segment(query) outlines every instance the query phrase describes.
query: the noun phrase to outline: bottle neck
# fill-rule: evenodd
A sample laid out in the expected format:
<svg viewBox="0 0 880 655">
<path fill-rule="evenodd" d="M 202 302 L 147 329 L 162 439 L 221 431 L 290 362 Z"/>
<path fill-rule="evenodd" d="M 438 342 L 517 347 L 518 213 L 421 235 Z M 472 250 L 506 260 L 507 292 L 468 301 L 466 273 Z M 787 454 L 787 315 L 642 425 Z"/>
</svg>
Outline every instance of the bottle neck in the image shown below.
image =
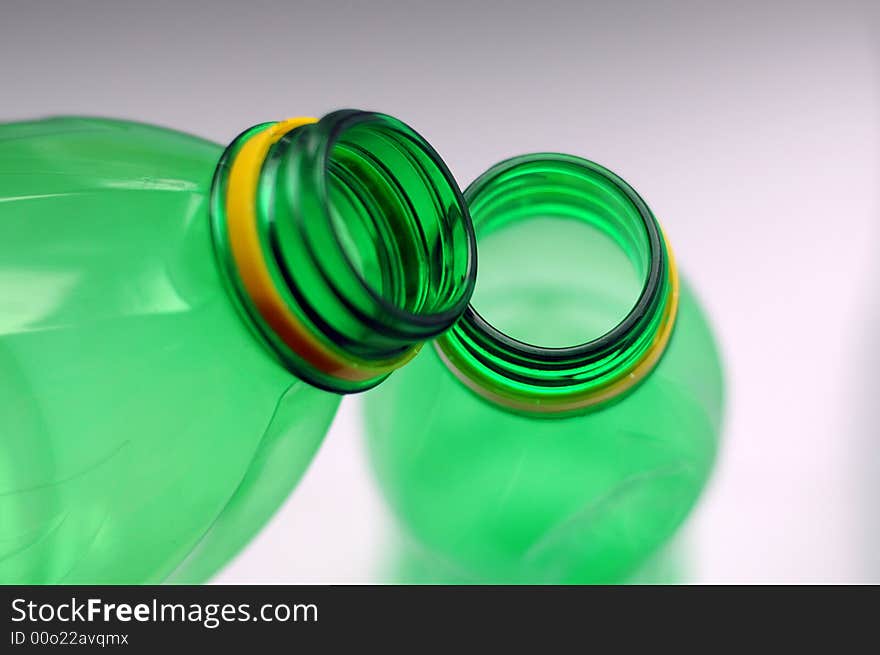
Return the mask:
<svg viewBox="0 0 880 655">
<path fill-rule="evenodd" d="M 654 216 L 639 195 L 626 182 L 601 166 L 573 156 L 554 154 L 525 155 L 498 164 L 475 181 L 464 193 L 479 238 L 530 217 L 554 217 L 580 220 L 607 234 L 626 251 L 642 273 L 642 288 L 631 309 L 619 323 L 603 335 L 571 347 L 551 348 L 522 342 L 495 328 L 470 305 L 460 321 L 436 341 L 438 352 L 451 371 L 471 389 L 489 401 L 514 412 L 545 417 L 558 417 L 582 413 L 616 399 L 642 381 L 659 361 L 667 345 L 674 325 L 678 306 L 678 276 L 672 253 Z"/>
<path fill-rule="evenodd" d="M 216 170 L 212 193 L 212 226 L 217 254 L 234 299 L 259 337 L 290 371 L 314 385 L 338 393 L 358 392 L 374 386 L 415 354 L 423 342 L 447 330 L 461 315 L 473 290 L 475 275 L 474 234 L 465 202 L 447 167 L 429 144 L 409 127 L 388 115 L 343 109 L 321 119 L 301 118 L 255 126 L 239 136 L 226 150 Z"/>
</svg>

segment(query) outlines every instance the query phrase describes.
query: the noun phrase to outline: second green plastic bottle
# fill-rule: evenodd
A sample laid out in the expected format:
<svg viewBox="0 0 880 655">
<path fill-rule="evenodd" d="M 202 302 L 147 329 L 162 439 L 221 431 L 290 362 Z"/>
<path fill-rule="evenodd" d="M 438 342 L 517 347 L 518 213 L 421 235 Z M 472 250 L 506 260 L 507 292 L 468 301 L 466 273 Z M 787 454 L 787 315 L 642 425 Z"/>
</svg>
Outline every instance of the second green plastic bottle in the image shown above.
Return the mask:
<svg viewBox="0 0 880 655">
<path fill-rule="evenodd" d="M 473 304 L 452 330 L 365 399 L 369 446 L 377 478 L 408 536 L 402 579 L 426 582 L 533 583 L 606 583 L 626 581 L 671 537 L 695 503 L 711 472 L 719 436 L 723 395 L 721 367 L 713 335 L 689 287 L 679 278 L 669 245 L 648 207 L 628 184 L 604 168 L 573 156 L 549 154 L 519 157 L 492 168 L 465 191 L 478 238 L 479 268 Z"/>
</svg>

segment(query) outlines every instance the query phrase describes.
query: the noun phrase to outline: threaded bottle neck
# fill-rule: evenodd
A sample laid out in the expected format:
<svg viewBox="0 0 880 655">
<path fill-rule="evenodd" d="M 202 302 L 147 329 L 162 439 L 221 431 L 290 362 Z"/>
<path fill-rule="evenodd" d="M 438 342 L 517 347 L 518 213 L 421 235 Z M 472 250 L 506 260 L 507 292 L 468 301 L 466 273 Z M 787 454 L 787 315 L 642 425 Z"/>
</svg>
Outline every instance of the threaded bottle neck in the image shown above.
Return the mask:
<svg viewBox="0 0 880 655">
<path fill-rule="evenodd" d="M 475 275 L 474 233 L 464 200 L 447 167 L 429 144 L 412 129 L 388 115 L 344 109 L 320 119 L 299 119 L 260 125 L 243 133 L 229 146 L 217 168 L 212 194 L 212 222 L 217 253 L 235 299 L 259 336 L 292 372 L 316 386 L 340 393 L 361 391 L 373 386 L 413 356 L 423 342 L 445 331 L 460 317 L 473 290 Z"/>
<path fill-rule="evenodd" d="M 489 169 L 464 192 L 479 239 L 519 221 L 537 217 L 555 217 L 583 221 L 611 237 L 625 251 L 642 275 L 642 287 L 637 299 L 621 321 L 601 336 L 570 347 L 544 347 L 517 340 L 493 326 L 470 305 L 460 321 L 436 342 L 440 356 L 458 378 L 479 395 L 500 406 L 519 413 L 548 417 L 565 416 L 584 412 L 621 396 L 648 375 L 665 351 L 675 320 L 678 301 L 678 279 L 674 260 L 657 221 L 643 200 L 625 181 L 597 164 L 572 156 L 557 154 L 533 154 L 510 159 Z"/>
</svg>

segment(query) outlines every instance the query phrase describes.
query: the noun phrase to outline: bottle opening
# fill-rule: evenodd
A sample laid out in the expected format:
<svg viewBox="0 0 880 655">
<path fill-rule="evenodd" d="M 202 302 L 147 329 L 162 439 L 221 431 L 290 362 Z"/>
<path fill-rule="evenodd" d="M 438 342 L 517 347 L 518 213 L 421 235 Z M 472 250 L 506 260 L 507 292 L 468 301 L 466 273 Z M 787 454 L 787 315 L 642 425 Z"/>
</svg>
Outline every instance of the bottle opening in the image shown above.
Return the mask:
<svg viewBox="0 0 880 655">
<path fill-rule="evenodd" d="M 622 179 L 600 166 L 576 157 L 550 153 L 521 156 L 498 164 L 475 181 L 465 192 L 480 247 L 480 266 L 474 298 L 459 323 L 436 341 L 439 352 L 450 368 L 468 387 L 499 405 L 525 413 L 560 415 L 580 412 L 620 395 L 649 373 L 662 354 L 674 324 L 678 290 L 674 262 L 656 220 L 638 194 Z"/>
<path fill-rule="evenodd" d="M 549 207 L 532 217 L 503 201 L 491 211 L 499 216 L 511 213 L 519 214 L 518 218 L 487 234 L 479 233 L 480 269 L 472 304 L 488 323 L 512 338 L 526 343 L 553 348 L 571 347 L 600 337 L 618 325 L 633 308 L 644 285 L 648 267 L 628 235 L 611 234 L 600 226 L 607 223 L 598 217 L 592 223 L 565 216 L 566 206 Z"/>
<path fill-rule="evenodd" d="M 236 299 L 255 330 L 290 370 L 316 386 L 341 393 L 362 391 L 373 386 L 414 355 L 421 343 L 445 331 L 462 315 L 472 293 L 475 273 L 475 235 L 462 194 L 442 160 L 426 141 L 405 124 L 387 115 L 342 109 L 319 120 L 300 118 L 255 127 L 241 135 L 227 150 L 217 169 L 212 197 L 213 232 L 218 252 Z"/>
<path fill-rule="evenodd" d="M 459 317 L 465 305 L 461 289 L 473 272 L 471 235 L 463 218 L 464 202 L 451 175 L 433 149 L 407 126 L 388 116 L 377 114 L 365 114 L 334 134 L 327 161 L 327 194 L 329 219 L 349 266 L 379 309 L 419 323 L 429 323 L 436 318 L 448 328 L 448 316 Z"/>
</svg>

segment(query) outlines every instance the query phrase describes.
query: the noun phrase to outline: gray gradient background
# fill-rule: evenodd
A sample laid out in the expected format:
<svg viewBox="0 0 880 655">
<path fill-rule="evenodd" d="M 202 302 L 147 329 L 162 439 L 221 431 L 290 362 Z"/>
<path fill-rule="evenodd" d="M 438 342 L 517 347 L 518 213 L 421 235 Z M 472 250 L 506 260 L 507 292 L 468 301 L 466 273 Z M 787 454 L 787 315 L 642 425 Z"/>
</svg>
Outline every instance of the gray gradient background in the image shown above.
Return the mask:
<svg viewBox="0 0 880 655">
<path fill-rule="evenodd" d="M 45 2 L 0 0 L 0 121 L 62 112 L 109 115 L 155 122 L 225 142 L 256 122 L 353 106 L 397 114 L 425 135 L 445 157 L 462 186 L 498 159 L 531 150 L 560 150 L 587 156 L 619 172 L 640 191 L 664 223 L 684 270 L 710 313 L 726 358 L 729 392 L 724 448 L 714 480 L 684 532 L 691 580 L 710 582 L 880 581 L 880 429 L 877 335 L 880 330 L 880 203 L 880 7 L 871 2 L 472 2 L 203 2 Z M 303 483 L 259 538 L 217 578 L 218 582 L 364 582 L 377 579 L 395 531 L 364 465 L 356 399 L 347 399 Z"/>
</svg>

